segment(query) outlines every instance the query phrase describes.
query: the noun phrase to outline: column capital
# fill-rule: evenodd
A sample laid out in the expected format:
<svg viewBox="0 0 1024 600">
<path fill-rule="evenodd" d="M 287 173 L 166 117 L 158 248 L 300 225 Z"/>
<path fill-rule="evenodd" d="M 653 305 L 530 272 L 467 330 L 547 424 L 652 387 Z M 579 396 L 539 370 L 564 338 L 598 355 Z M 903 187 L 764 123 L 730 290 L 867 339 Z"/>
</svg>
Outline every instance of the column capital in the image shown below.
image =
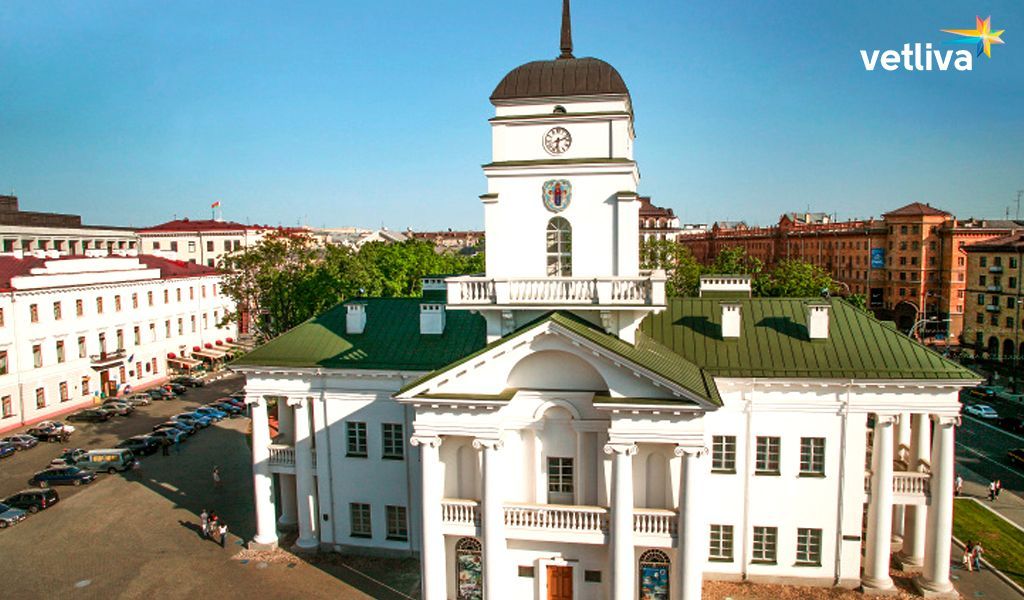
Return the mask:
<svg viewBox="0 0 1024 600">
<path fill-rule="evenodd" d="M 291 407 L 303 407 L 308 405 L 310 398 L 306 396 L 289 396 L 286 401 L 287 405 Z"/>
<path fill-rule="evenodd" d="M 432 448 L 438 448 L 442 443 L 442 438 L 436 435 L 420 434 L 413 434 L 410 439 L 411 446 L 424 446 Z"/>
<path fill-rule="evenodd" d="M 614 454 L 631 456 L 636 455 L 638 451 L 637 445 L 635 443 L 627 442 L 610 442 L 604 446 L 604 453 L 610 455 Z"/>
<path fill-rule="evenodd" d="M 880 413 L 876 413 L 875 420 L 876 426 L 879 425 L 893 424 L 897 421 L 898 413 L 888 414 Z"/>
<path fill-rule="evenodd" d="M 260 395 L 251 394 L 247 394 L 244 398 L 245 405 L 254 406 L 266 406 L 266 401 L 264 397 Z"/>
<path fill-rule="evenodd" d="M 941 415 L 931 414 L 930 418 L 936 426 L 959 426 L 961 422 L 961 417 L 958 415 Z"/>
<path fill-rule="evenodd" d="M 695 458 L 700 458 L 710 453 L 709 448 L 705 446 L 701 447 L 678 445 L 673 450 L 675 456 L 691 456 Z"/>
<path fill-rule="evenodd" d="M 499 438 L 475 438 L 472 443 L 473 447 L 478 450 L 482 449 L 491 450 L 500 450 L 503 446 L 503 441 Z"/>
</svg>

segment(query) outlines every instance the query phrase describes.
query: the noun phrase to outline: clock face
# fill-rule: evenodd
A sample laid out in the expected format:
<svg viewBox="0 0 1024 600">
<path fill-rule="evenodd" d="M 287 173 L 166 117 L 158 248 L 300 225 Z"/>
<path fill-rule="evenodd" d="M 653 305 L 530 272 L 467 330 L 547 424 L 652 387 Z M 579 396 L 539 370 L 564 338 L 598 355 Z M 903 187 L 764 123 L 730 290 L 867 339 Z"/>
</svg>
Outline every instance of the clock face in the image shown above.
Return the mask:
<svg viewBox="0 0 1024 600">
<path fill-rule="evenodd" d="M 555 127 L 548 131 L 544 136 L 543 141 L 544 147 L 550 154 L 561 154 L 568 150 L 571 144 L 572 140 L 571 136 L 565 128 L 559 127 Z"/>
</svg>

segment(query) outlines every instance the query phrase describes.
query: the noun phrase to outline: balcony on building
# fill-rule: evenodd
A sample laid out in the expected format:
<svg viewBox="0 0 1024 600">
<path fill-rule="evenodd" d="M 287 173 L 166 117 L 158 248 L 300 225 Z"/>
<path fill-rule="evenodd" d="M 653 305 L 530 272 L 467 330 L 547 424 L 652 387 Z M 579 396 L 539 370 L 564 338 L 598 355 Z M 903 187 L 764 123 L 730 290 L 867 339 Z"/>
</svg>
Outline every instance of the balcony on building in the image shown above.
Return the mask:
<svg viewBox="0 0 1024 600">
<path fill-rule="evenodd" d="M 122 364 L 127 355 L 126 350 L 121 349 L 109 352 L 105 351 L 98 354 L 90 355 L 90 360 L 92 368 L 96 369 L 100 369 L 118 366 Z"/>
<path fill-rule="evenodd" d="M 986 305 L 986 311 L 991 312 L 999 312 L 1001 309 L 1000 305 L 996 304 L 988 304 L 990 305 Z"/>
<path fill-rule="evenodd" d="M 276 473 L 295 474 L 295 452 L 294 447 L 290 444 L 272 443 L 269 447 L 269 465 L 271 473 Z M 316 469 L 316 451 L 314 447 L 312 450 L 312 466 Z"/>
<path fill-rule="evenodd" d="M 518 307 L 555 308 L 567 306 L 614 308 L 660 308 L 665 306 L 665 285 L 666 277 L 663 271 L 657 270 L 634 277 L 554 277 L 492 278 L 478 275 L 447 278 L 447 306 L 472 308 L 485 307 Z"/>
<path fill-rule="evenodd" d="M 990 273 L 1002 273 L 1003 269 L 1002 265 L 993 265 L 988 268 Z"/>
<path fill-rule="evenodd" d="M 988 285 L 987 287 L 987 291 L 990 292 L 1001 292 L 1002 290 L 1002 286 L 1000 285 Z"/>
</svg>

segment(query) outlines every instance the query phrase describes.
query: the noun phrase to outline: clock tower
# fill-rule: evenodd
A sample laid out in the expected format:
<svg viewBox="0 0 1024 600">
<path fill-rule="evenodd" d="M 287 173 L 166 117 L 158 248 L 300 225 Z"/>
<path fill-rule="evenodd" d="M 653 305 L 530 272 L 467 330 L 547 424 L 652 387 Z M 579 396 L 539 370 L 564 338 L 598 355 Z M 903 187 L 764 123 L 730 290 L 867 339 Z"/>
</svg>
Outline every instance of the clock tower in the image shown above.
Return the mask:
<svg viewBox="0 0 1024 600">
<path fill-rule="evenodd" d="M 566 309 L 597 322 L 629 342 L 643 314 L 664 307 L 664 273 L 640 274 L 639 265 L 638 196 L 639 169 L 633 158 L 633 110 L 629 91 L 616 68 L 599 59 L 574 57 L 568 0 L 563 0 L 560 53 L 555 59 L 529 62 L 513 69 L 500 82 L 489 97 L 496 113 L 489 121 L 492 128 L 492 161 L 483 166 L 488 191 L 480 197 L 485 211 L 486 277 L 449 279 L 449 308 L 479 308 L 488 321 L 491 337 L 501 336 L 545 310 Z M 478 306 L 486 300 L 493 312 Z"/>
</svg>

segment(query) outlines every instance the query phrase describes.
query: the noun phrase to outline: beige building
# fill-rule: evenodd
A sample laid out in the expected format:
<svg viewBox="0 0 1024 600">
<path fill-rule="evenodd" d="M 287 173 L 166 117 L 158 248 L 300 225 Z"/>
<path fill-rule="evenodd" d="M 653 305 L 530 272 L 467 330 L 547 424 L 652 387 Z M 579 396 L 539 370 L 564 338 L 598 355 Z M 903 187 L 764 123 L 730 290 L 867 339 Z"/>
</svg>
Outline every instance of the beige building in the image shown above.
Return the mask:
<svg viewBox="0 0 1024 600">
<path fill-rule="evenodd" d="M 1019 233 L 974 244 L 964 248 L 967 255 L 967 292 L 964 331 L 964 339 L 987 358 L 1015 363 L 1024 353 L 1024 333 L 1021 326 L 1021 309 L 1024 260 L 1024 235 Z"/>
<path fill-rule="evenodd" d="M 220 220 L 193 220 L 182 218 L 137 231 L 141 252 L 212 267 L 220 267 L 223 256 L 256 245 L 268 232 L 278 229 L 266 226 L 245 225 L 240 223 Z"/>
<path fill-rule="evenodd" d="M 84 225 L 79 215 L 20 210 L 18 198 L 13 196 L 0 195 L 0 252 L 7 253 L 19 252 L 30 253 L 40 251 L 49 252 L 54 251 L 61 255 L 81 255 L 90 250 L 118 251 L 137 250 L 137 240 L 134 229 L 119 227 Z"/>
</svg>

